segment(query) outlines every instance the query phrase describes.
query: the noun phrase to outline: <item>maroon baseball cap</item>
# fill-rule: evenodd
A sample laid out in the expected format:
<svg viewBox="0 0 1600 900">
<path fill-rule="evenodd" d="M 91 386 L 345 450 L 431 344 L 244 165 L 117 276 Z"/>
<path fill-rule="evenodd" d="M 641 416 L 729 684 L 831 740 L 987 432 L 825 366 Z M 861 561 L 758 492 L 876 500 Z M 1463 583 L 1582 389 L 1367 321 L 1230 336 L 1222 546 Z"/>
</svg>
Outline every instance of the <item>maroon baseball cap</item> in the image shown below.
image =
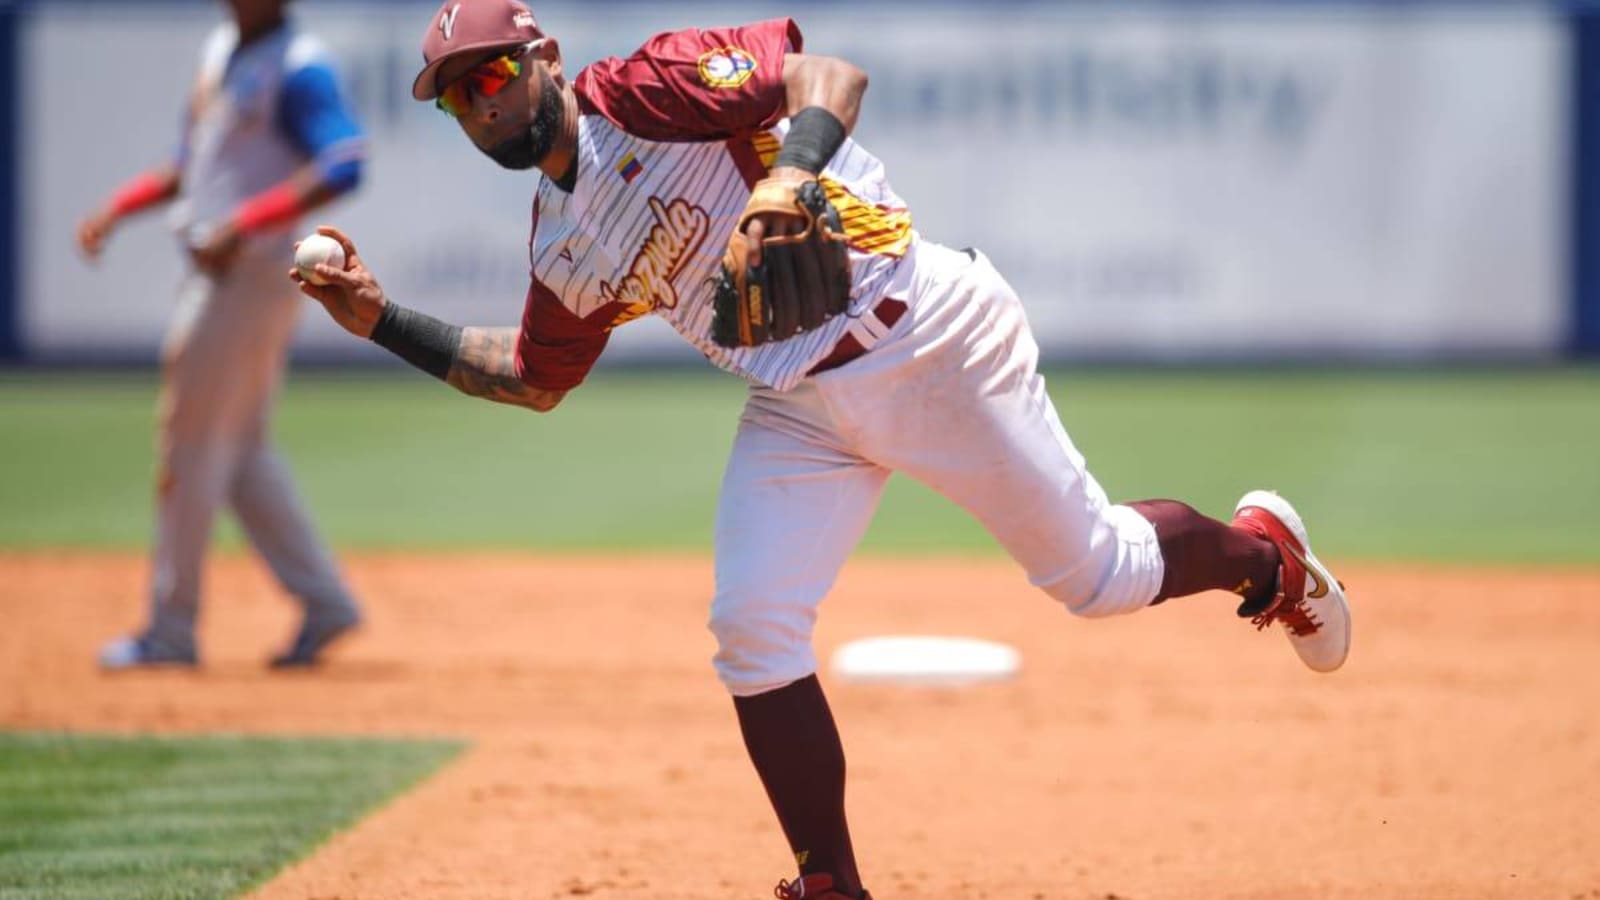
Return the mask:
<svg viewBox="0 0 1600 900">
<path fill-rule="evenodd" d="M 451 57 L 495 48 L 515 46 L 538 40 L 544 36 L 528 7 L 517 0 L 446 0 L 430 21 L 423 37 L 424 67 L 413 84 L 413 97 L 424 102 L 438 97 L 437 71 Z"/>
</svg>

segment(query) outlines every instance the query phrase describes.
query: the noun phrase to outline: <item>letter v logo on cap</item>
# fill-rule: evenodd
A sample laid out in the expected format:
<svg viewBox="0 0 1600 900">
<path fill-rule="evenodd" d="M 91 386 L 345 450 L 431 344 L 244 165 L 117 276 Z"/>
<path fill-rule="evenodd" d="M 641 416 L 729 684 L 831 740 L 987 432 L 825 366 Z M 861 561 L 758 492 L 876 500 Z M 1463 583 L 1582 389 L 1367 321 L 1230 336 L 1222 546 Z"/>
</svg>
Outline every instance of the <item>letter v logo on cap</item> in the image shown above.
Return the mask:
<svg viewBox="0 0 1600 900">
<path fill-rule="evenodd" d="M 440 30 L 446 42 L 452 38 L 454 26 L 456 19 L 461 7 L 461 3 L 456 3 L 452 8 L 442 14 L 439 24 Z"/>
</svg>

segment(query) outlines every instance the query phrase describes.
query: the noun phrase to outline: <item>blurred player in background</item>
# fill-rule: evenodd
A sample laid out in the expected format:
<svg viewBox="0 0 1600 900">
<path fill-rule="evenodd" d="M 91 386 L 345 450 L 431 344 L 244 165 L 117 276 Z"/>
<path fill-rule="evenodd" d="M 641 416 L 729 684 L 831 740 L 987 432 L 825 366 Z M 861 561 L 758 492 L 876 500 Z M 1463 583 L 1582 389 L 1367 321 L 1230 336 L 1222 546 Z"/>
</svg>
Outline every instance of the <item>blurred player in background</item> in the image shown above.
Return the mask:
<svg viewBox="0 0 1600 900">
<path fill-rule="evenodd" d="M 271 661 L 274 666 L 312 665 L 327 645 L 359 624 L 360 612 L 295 493 L 289 472 L 268 441 L 270 413 L 301 303 L 280 272 L 300 216 L 352 190 L 360 181 L 364 152 L 362 134 L 344 102 L 327 50 L 286 16 L 287 0 L 227 0 L 234 21 L 220 26 L 206 39 L 175 159 L 131 180 L 79 227 L 78 242 L 92 261 L 124 218 L 171 202 L 170 220 L 191 262 L 164 345 L 156 540 L 153 552 L 150 622 L 139 634 L 107 643 L 99 658 L 107 669 L 198 662 L 195 634 L 203 563 L 216 510 L 227 502 L 278 580 L 304 607 L 304 621 L 289 647 Z"/>
</svg>

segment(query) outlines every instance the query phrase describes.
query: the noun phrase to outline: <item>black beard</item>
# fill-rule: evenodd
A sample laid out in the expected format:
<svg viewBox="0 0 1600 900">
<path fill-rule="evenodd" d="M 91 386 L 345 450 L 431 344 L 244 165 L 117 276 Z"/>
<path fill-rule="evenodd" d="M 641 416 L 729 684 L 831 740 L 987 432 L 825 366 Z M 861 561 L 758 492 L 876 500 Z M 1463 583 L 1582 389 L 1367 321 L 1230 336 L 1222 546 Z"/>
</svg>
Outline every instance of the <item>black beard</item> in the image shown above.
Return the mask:
<svg viewBox="0 0 1600 900">
<path fill-rule="evenodd" d="M 527 170 L 538 166 L 550 153 L 561 130 L 564 110 L 562 95 L 554 80 L 546 76 L 541 79 L 540 102 L 532 123 L 526 130 L 482 152 L 504 168 L 515 170 Z"/>
</svg>

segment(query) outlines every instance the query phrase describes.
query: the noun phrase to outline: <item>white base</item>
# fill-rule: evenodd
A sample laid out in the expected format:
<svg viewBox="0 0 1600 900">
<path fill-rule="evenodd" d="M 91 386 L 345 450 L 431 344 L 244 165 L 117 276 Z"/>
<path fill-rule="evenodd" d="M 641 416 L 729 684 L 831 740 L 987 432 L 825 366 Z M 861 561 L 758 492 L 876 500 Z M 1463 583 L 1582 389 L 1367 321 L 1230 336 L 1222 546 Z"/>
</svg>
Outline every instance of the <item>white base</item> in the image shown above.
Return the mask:
<svg viewBox="0 0 1600 900">
<path fill-rule="evenodd" d="M 925 685 L 962 685 L 1002 680 L 1014 675 L 1020 670 L 1021 654 L 1009 645 L 974 638 L 891 635 L 863 639 L 844 644 L 833 654 L 831 666 L 833 675 L 840 680 L 868 683 L 891 683 Z"/>
</svg>

